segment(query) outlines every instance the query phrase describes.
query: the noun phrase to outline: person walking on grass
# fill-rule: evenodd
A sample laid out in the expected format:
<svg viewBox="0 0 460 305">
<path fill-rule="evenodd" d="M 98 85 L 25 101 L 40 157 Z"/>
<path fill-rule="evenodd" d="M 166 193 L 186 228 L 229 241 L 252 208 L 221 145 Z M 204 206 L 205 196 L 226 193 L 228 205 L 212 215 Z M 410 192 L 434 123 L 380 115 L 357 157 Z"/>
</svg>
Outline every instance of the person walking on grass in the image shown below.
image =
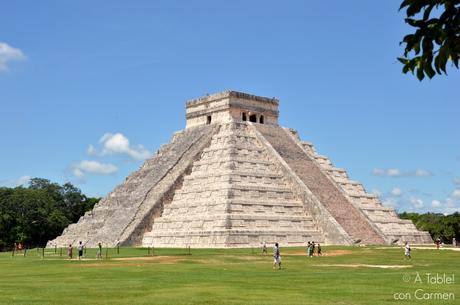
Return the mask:
<svg viewBox="0 0 460 305">
<path fill-rule="evenodd" d="M 71 260 L 73 256 L 73 249 L 71 244 L 70 243 L 67 249 L 67 255 L 69 260 Z"/>
<path fill-rule="evenodd" d="M 322 256 L 322 252 L 320 244 L 318 242 L 317 249 L 317 254 L 318 256 Z"/>
<path fill-rule="evenodd" d="M 273 251 L 273 255 L 274 259 L 273 268 L 274 270 L 276 267 L 276 265 L 278 265 L 278 269 L 281 269 L 281 260 L 279 244 L 277 243 L 276 242 Z"/>
<path fill-rule="evenodd" d="M 441 244 L 441 240 L 439 238 L 435 240 L 435 244 L 438 251 L 439 249 Z"/>
<path fill-rule="evenodd" d="M 313 247 L 312 242 L 308 241 L 307 248 L 307 255 L 308 257 L 312 257 Z"/>
<path fill-rule="evenodd" d="M 102 259 L 102 245 L 99 241 L 98 246 L 98 248 L 96 256 L 97 259 Z"/>
<path fill-rule="evenodd" d="M 265 240 L 262 245 L 262 255 L 267 255 L 267 248 Z"/>
<path fill-rule="evenodd" d="M 82 260 L 81 259 L 83 255 L 84 245 L 83 247 L 82 241 L 79 241 L 78 250 L 78 260 Z"/>
<path fill-rule="evenodd" d="M 411 257 L 411 250 L 410 246 L 408 242 L 405 242 L 405 259 L 409 259 L 410 261 Z"/>
</svg>

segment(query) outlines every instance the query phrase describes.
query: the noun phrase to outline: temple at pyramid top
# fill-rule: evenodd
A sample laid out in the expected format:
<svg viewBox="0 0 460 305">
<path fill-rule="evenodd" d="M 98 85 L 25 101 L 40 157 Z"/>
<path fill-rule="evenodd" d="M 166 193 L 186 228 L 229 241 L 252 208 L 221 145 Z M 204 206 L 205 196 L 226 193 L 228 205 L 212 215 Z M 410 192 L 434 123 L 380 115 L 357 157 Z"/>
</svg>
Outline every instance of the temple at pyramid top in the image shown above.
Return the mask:
<svg viewBox="0 0 460 305">
<path fill-rule="evenodd" d="M 226 91 L 210 95 L 188 101 L 186 105 L 186 128 L 217 123 L 239 122 L 246 121 L 257 123 L 274 125 L 278 125 L 278 117 L 279 113 L 278 108 L 279 101 L 275 98 L 263 97 L 235 91 Z"/>
</svg>

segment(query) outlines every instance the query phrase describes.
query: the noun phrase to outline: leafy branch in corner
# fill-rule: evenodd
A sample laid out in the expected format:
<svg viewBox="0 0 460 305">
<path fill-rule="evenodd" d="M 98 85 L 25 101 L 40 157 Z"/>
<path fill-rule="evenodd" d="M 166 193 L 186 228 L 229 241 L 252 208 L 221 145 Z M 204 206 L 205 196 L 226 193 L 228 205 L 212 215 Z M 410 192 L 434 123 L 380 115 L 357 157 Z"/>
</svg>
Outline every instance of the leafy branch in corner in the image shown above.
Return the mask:
<svg viewBox="0 0 460 305">
<path fill-rule="evenodd" d="M 405 22 L 415 29 L 415 33 L 406 35 L 403 39 L 400 44 L 405 45 L 404 52 L 404 57 L 397 58 L 403 65 L 402 72 L 415 74 L 420 81 L 424 79 L 425 75 L 431 79 L 437 74 L 447 74 L 446 65 L 450 61 L 457 69 L 459 68 L 460 46 L 460 0 L 404 0 L 401 4 L 399 10 L 406 9 L 406 15 Z"/>
</svg>

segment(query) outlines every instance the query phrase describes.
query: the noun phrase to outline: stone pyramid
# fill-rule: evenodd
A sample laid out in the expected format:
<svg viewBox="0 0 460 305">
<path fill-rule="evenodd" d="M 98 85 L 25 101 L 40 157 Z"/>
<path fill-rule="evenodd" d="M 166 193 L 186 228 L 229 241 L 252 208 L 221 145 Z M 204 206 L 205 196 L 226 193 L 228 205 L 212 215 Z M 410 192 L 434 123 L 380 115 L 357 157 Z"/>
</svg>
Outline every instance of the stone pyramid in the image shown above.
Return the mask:
<svg viewBox="0 0 460 305">
<path fill-rule="evenodd" d="M 366 192 L 361 184 L 349 179 L 345 170 L 334 167 L 327 157 L 317 154 L 312 144 L 301 141 L 295 130 L 283 128 L 278 125 L 278 100 L 232 91 L 228 91 L 189 101 L 186 108 L 187 125 L 185 130 L 176 133 L 169 144 L 165 145 L 137 171 L 74 224 L 65 229 L 62 235 L 48 242 L 48 246 L 75 244 L 81 239 L 88 246 L 94 246 L 101 242 L 110 246 L 120 245 L 166 247 L 257 247 L 263 242 L 279 242 L 285 246 L 303 246 L 309 240 L 330 244 L 388 244 L 409 241 L 416 244 L 431 243 L 432 239 L 427 232 L 418 231 L 410 220 L 401 220 L 392 208 L 384 207 L 376 196 Z"/>
</svg>

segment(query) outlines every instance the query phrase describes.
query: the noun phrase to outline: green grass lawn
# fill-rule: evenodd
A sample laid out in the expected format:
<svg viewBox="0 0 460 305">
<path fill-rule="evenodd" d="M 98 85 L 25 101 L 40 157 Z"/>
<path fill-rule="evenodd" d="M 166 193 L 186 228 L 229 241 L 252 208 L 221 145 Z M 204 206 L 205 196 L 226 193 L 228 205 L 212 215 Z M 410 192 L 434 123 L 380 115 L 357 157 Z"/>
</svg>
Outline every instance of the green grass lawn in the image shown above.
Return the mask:
<svg viewBox="0 0 460 305">
<path fill-rule="evenodd" d="M 108 251 L 108 258 L 101 260 L 95 260 L 96 249 L 88 249 L 85 260 L 81 261 L 65 259 L 65 249 L 61 258 L 60 250 L 46 249 L 44 259 L 36 249 L 29 250 L 26 257 L 9 253 L 0 253 L 0 304 L 235 304 L 460 304 L 460 252 L 448 250 L 432 250 L 414 249 L 412 261 L 404 261 L 402 248 L 352 247 L 323 247 L 323 252 L 328 256 L 307 258 L 302 248 L 281 248 L 283 270 L 272 270 L 271 248 L 268 256 L 262 256 L 250 249 L 191 249 L 191 255 L 184 249 L 156 249 L 153 257 L 148 255 L 148 250 L 140 248 L 121 248 L 118 255 L 115 248 Z M 454 283 L 428 283 L 426 273 L 454 276 Z M 439 295 L 422 293 L 447 293 L 448 300 L 439 300 Z M 408 266 L 407 268 L 381 268 L 375 265 Z M 417 272 L 420 276 L 420 281 L 416 281 Z"/>
</svg>

